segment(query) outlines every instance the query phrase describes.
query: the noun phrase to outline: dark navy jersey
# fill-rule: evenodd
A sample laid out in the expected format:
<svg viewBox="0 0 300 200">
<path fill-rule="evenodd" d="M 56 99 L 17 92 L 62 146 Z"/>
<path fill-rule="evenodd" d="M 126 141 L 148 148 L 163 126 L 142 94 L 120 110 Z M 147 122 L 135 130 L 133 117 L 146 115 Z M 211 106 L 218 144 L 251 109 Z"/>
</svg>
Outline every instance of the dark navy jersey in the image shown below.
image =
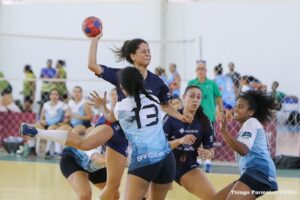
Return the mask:
<svg viewBox="0 0 300 200">
<path fill-rule="evenodd" d="M 169 89 L 160 78 L 156 75 L 149 71 L 147 71 L 148 73 L 146 78 L 144 81 L 144 86 L 147 91 L 151 94 L 155 96 L 159 99 L 161 103 L 167 103 L 167 101 L 171 99 L 171 94 L 169 90 Z M 119 86 L 117 74 L 119 70 L 122 70 L 119 68 L 111 68 L 104 65 L 101 65 L 101 66 L 103 70 L 102 74 L 97 77 L 100 77 L 109 82 L 117 87 L 118 98 L 118 102 L 125 98 L 125 96 Z"/>
<path fill-rule="evenodd" d="M 166 115 L 164 119 L 164 131 L 169 141 L 181 138 L 186 135 L 191 134 L 195 136 L 197 141 L 192 145 L 180 145 L 173 149 L 174 154 L 176 159 L 176 163 L 177 167 L 182 167 L 192 165 L 197 161 L 197 155 L 198 157 L 197 149 L 202 145 L 204 149 L 212 148 L 215 140 L 213 132 L 212 126 L 208 126 L 207 130 L 203 131 L 203 125 L 199 119 L 195 117 L 192 123 L 190 124 L 182 122 L 179 120 L 168 115 Z M 178 111 L 182 114 L 183 109 Z"/>
</svg>

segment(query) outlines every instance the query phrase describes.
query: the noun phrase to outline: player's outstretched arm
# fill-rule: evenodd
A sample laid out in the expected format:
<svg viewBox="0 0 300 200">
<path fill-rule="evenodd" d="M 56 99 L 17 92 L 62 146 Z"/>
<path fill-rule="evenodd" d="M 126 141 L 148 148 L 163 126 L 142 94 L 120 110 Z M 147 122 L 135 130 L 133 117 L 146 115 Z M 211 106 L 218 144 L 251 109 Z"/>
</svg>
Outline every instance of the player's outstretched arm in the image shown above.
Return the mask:
<svg viewBox="0 0 300 200">
<path fill-rule="evenodd" d="M 101 66 L 97 64 L 97 49 L 99 41 L 99 40 L 102 36 L 102 33 L 95 37 L 91 37 L 90 40 L 91 41 L 89 50 L 88 61 L 88 68 L 97 75 L 101 75 L 103 71 L 102 67 Z"/>
</svg>

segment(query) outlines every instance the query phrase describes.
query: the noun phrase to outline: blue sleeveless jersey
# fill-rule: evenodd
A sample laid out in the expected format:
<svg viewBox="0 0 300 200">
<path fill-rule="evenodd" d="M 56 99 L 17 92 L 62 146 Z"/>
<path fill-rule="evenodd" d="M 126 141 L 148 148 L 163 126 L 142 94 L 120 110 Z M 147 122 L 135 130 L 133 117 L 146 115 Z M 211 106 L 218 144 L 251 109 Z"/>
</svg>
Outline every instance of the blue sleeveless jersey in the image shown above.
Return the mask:
<svg viewBox="0 0 300 200">
<path fill-rule="evenodd" d="M 69 99 L 68 105 L 70 108 L 72 113 L 75 114 L 79 115 L 80 116 L 85 116 L 86 114 L 84 110 L 84 106 L 85 102 L 83 98 L 80 102 L 76 103 L 75 102 L 72 98 L 70 101 Z M 83 124 L 83 120 L 82 120 L 75 118 L 71 118 L 70 124 L 74 127 L 74 126 Z"/>
<path fill-rule="evenodd" d="M 64 118 L 65 111 L 67 108 L 66 104 L 62 103 L 64 102 L 59 101 L 54 105 L 52 105 L 50 101 L 49 101 L 44 104 L 43 108 L 45 115 L 45 119 L 48 126 L 53 125 L 62 122 Z"/>
</svg>

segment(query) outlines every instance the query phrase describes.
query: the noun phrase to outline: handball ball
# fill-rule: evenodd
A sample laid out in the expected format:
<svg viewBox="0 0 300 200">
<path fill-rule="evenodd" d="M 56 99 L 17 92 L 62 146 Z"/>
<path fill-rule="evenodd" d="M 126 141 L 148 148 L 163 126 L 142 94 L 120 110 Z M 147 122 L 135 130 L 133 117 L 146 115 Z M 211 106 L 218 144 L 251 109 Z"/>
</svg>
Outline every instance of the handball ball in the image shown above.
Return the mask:
<svg viewBox="0 0 300 200">
<path fill-rule="evenodd" d="M 83 21 L 82 25 L 82 29 L 85 35 L 89 37 L 94 37 L 100 34 L 102 30 L 102 23 L 100 19 L 96 17 L 92 16 L 90 16 Z"/>
</svg>

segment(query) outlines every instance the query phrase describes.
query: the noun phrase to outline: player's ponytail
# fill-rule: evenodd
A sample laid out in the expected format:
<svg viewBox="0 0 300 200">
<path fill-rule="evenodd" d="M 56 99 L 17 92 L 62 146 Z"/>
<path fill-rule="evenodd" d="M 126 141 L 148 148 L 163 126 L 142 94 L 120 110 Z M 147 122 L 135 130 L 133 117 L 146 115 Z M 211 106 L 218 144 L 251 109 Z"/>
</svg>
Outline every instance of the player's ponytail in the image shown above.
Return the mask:
<svg viewBox="0 0 300 200">
<path fill-rule="evenodd" d="M 155 102 L 156 102 L 156 103 L 161 105 L 161 103 L 154 98 L 148 93 L 144 87 L 141 88 L 141 93 L 143 94 L 149 99 Z"/>
<path fill-rule="evenodd" d="M 125 90 L 128 96 L 134 97 L 134 99 L 136 103 L 136 108 L 134 111 L 136 112 L 136 116 L 139 117 L 139 115 L 138 114 L 141 108 L 141 101 L 140 97 L 141 89 L 143 86 L 143 77 L 139 71 L 136 68 L 132 67 L 126 67 L 118 72 L 118 77 L 119 83 L 123 90 Z M 136 121 L 140 121 L 139 119 Z"/>
<path fill-rule="evenodd" d="M 139 115 L 138 114 L 141 108 L 141 103 L 140 94 L 144 94 L 146 97 L 155 102 L 159 104 L 159 102 L 155 99 L 148 93 L 144 87 L 144 82 L 143 77 L 139 71 L 136 68 L 132 67 L 126 67 L 118 72 L 118 77 L 119 83 L 122 89 L 126 91 L 127 95 L 133 97 L 136 103 L 136 108 L 134 111 L 136 112 L 136 116 L 139 117 Z M 140 121 L 139 119 L 136 121 Z"/>
<path fill-rule="evenodd" d="M 140 123 L 141 122 L 140 118 L 139 113 L 141 109 L 141 102 L 139 90 L 138 88 L 135 88 L 134 98 L 136 105 L 136 109 L 134 109 L 135 115 L 137 119 L 137 121 L 136 119 L 137 123 Z M 138 124 L 138 127 L 141 127 L 141 124 Z"/>
</svg>

